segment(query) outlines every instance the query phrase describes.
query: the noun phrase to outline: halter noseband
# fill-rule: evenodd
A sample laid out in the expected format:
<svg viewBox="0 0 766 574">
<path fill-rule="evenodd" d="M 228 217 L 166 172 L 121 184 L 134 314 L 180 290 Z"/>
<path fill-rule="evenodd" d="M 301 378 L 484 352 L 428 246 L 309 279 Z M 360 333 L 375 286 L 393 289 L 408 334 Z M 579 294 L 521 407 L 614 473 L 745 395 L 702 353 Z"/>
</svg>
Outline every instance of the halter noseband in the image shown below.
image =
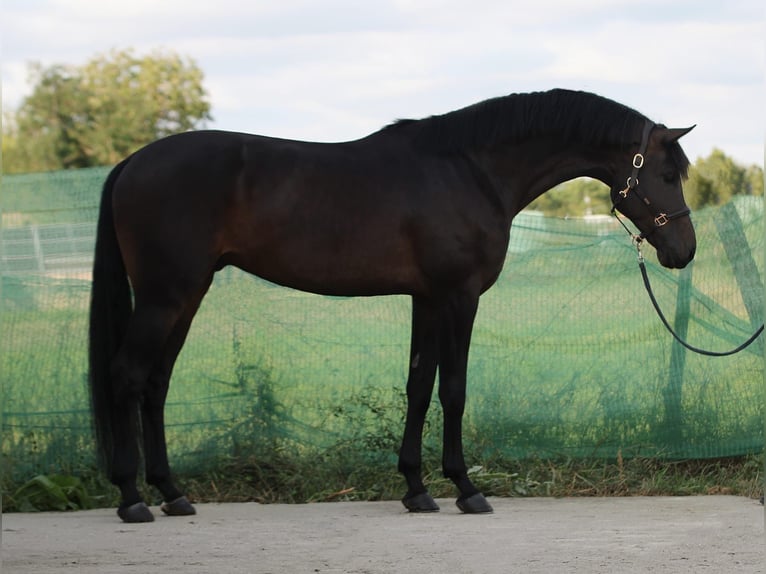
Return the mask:
<svg viewBox="0 0 766 574">
<path fill-rule="evenodd" d="M 644 125 L 640 147 L 638 152 L 634 155 L 632 163 L 632 173 L 628 178 L 624 189 L 618 192 L 619 199 L 613 204 L 611 211 L 626 230 L 633 238 L 636 243 L 640 243 L 658 228 L 665 225 L 670 221 L 690 214 L 690 210 L 685 208 L 669 215 L 663 212 L 661 212 L 654 217 L 654 227 L 648 231 L 636 235 L 631 232 L 619 216 L 617 212 L 617 208 L 628 196 L 632 192 L 637 196 L 650 211 L 653 216 L 656 212 L 651 208 L 652 204 L 648 197 L 641 193 L 639 189 L 639 173 L 644 164 L 644 157 L 648 144 L 650 134 L 655 125 L 652 121 L 647 119 Z"/>
</svg>

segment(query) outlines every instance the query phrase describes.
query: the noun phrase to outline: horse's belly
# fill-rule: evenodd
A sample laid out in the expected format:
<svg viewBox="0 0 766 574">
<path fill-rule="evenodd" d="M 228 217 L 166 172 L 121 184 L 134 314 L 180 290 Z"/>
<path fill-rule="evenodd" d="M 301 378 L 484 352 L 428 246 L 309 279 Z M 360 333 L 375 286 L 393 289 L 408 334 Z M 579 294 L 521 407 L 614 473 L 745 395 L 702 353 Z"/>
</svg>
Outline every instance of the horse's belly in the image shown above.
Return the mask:
<svg viewBox="0 0 766 574">
<path fill-rule="evenodd" d="M 277 284 L 313 293 L 341 296 L 361 296 L 395 294 L 414 294 L 424 291 L 424 281 L 420 270 L 408 253 L 384 252 L 374 249 L 363 250 L 351 249 L 353 242 L 344 248 L 330 249 L 320 244 L 307 244 L 300 248 L 290 245 L 266 247 L 244 256 L 235 256 L 228 258 L 227 262 L 255 275 Z"/>
</svg>

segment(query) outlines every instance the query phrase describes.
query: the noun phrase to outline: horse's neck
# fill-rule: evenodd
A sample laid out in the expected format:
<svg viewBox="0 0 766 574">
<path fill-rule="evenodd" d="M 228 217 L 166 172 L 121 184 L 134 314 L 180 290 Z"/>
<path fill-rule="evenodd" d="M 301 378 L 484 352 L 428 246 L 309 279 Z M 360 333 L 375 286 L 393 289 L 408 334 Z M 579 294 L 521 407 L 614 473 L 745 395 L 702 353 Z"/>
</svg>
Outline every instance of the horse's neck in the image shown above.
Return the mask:
<svg viewBox="0 0 766 574">
<path fill-rule="evenodd" d="M 615 153 L 603 149 L 599 150 L 576 144 L 564 144 L 552 139 L 542 139 L 516 144 L 509 147 L 483 152 L 479 157 L 479 161 L 495 181 L 499 182 L 505 201 L 512 216 L 547 191 L 559 184 L 578 177 L 591 177 L 611 186 L 615 179 Z"/>
</svg>

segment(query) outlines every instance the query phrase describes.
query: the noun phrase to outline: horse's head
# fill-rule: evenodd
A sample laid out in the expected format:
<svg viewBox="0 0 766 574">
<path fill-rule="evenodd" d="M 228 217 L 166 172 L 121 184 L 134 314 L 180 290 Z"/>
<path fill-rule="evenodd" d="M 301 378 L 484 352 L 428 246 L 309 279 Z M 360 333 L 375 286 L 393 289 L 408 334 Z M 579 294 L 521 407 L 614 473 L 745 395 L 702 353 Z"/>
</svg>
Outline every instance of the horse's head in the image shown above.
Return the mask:
<svg viewBox="0 0 766 574">
<path fill-rule="evenodd" d="M 682 181 L 686 178 L 689 162 L 678 143 L 679 139 L 693 128 L 679 129 L 669 129 L 661 125 L 656 125 L 647 120 L 637 151 L 625 156 L 623 165 L 617 167 L 617 180 L 612 186 L 611 195 L 613 206 L 632 221 L 640 232 L 639 238 L 647 240 L 656 249 L 659 262 L 668 268 L 683 268 L 693 259 L 696 248 L 695 233 L 682 192 Z"/>
</svg>

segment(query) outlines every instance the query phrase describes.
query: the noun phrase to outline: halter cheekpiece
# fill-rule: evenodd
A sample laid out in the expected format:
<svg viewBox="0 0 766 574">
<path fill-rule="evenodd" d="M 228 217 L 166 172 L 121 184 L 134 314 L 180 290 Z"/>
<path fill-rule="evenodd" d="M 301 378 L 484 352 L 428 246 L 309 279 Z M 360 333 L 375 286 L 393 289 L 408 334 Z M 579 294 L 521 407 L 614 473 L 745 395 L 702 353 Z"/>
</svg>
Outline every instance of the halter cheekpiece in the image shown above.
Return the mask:
<svg viewBox="0 0 766 574">
<path fill-rule="evenodd" d="M 690 210 L 686 207 L 676 212 L 669 214 L 663 212 L 657 213 L 651 208 L 652 204 L 648 197 L 639 190 L 639 173 L 645 162 L 645 156 L 651 132 L 656 124 L 647 118 L 644 125 L 639 150 L 633 157 L 631 174 L 627 179 L 625 188 L 618 192 L 619 199 L 613 203 L 611 211 L 637 244 L 639 244 L 658 228 L 664 226 L 670 221 L 690 214 Z M 654 227 L 637 235 L 631 232 L 619 216 L 617 210 L 620 204 L 627 199 L 631 192 L 638 197 L 654 216 Z"/>
</svg>

